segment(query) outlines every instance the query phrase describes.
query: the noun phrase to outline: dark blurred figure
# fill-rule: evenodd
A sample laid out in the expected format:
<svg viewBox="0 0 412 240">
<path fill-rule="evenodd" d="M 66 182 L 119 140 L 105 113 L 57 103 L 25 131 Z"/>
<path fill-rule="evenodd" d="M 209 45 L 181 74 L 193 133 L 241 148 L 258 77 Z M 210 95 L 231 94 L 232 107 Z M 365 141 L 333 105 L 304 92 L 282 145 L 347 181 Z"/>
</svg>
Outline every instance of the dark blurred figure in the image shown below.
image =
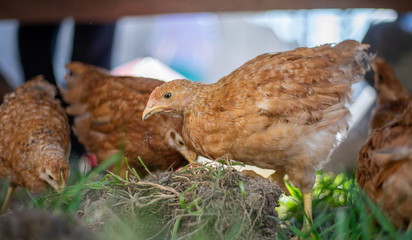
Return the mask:
<svg viewBox="0 0 412 240">
<path fill-rule="evenodd" d="M 50 212 L 36 210 L 24 209 L 19 212 L 8 213 L 0 217 L 0 239 L 5 240 L 43 240 L 47 239 L 60 240 L 92 240 L 97 239 L 92 232 L 87 229 L 77 220 L 68 216 L 56 215 Z"/>
<path fill-rule="evenodd" d="M 25 79 L 30 79 L 39 74 L 43 74 L 45 78 L 55 84 L 55 79 L 53 71 L 53 56 L 56 44 L 56 39 L 60 24 L 20 24 L 18 32 L 20 58 L 23 68 Z M 115 27 L 114 23 L 108 24 L 75 24 L 73 44 L 72 61 L 79 61 L 109 69 L 110 67 Z"/>
<path fill-rule="evenodd" d="M 24 75 L 24 79 L 28 80 L 41 73 L 51 83 L 56 85 L 56 79 L 54 75 L 53 64 L 53 56 L 55 51 L 57 36 L 60 25 L 60 23 L 40 24 L 35 24 L 21 23 L 18 32 L 18 39 L 21 63 L 23 68 Z M 71 61 L 78 61 L 98 66 L 107 69 L 111 68 L 112 47 L 114 39 L 115 23 L 94 24 L 83 24 L 75 23 Z M 72 154 L 79 156 L 85 152 L 84 147 L 78 141 L 72 132 L 71 136 L 72 150 Z M 69 116 L 70 125 L 73 125 L 73 118 Z M 57 96 L 62 100 L 60 95 Z M 62 101 L 64 106 L 66 104 Z"/>
</svg>

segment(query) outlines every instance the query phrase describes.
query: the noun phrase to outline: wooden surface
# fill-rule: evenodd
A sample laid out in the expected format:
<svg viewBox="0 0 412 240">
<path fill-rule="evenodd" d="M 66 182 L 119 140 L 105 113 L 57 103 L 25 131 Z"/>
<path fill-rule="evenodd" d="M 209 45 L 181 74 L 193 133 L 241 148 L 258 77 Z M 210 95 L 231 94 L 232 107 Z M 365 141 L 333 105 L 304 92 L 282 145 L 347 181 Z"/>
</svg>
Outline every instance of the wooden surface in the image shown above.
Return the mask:
<svg viewBox="0 0 412 240">
<path fill-rule="evenodd" d="M 98 0 L 0 0 L 0 19 L 18 19 L 22 21 L 43 22 L 60 20 L 67 16 L 72 16 L 78 21 L 93 22 L 112 21 L 124 16 L 190 12 L 205 12 L 203 11 L 216 12 L 249 11 L 259 11 L 279 9 L 303 9 L 326 8 L 390 8 L 399 11 L 412 11 L 412 0 L 302 0 L 201 0 Z"/>
</svg>

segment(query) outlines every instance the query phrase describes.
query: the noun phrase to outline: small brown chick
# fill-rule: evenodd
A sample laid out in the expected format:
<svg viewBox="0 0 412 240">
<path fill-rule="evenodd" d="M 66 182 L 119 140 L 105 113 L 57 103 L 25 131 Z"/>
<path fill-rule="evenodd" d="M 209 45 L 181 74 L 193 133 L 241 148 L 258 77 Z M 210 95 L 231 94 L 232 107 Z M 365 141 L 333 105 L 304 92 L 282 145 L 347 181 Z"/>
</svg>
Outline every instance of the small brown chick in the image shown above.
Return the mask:
<svg viewBox="0 0 412 240">
<path fill-rule="evenodd" d="M 281 180 L 287 173 L 292 183 L 303 192 L 305 212 L 311 218 L 312 200 L 312 189 L 315 179 L 315 170 L 323 166 L 338 143 L 337 133 L 344 134 L 348 126 L 349 111 L 344 105 L 350 100 L 352 84 L 362 79 L 369 66 L 369 62 L 373 57 L 366 52 L 368 46 L 352 40 L 348 40 L 333 46 L 328 44 L 313 48 L 300 48 L 290 51 L 273 54 L 263 54 L 249 61 L 214 84 L 204 84 L 183 80 L 176 80 L 163 84 L 152 92 L 143 115 L 144 120 L 156 112 L 165 112 L 184 117 L 183 138 L 190 148 L 196 149 L 197 153 L 210 159 L 224 158 L 237 160 L 257 167 L 276 170 L 275 180 Z"/>
<path fill-rule="evenodd" d="M 14 191 L 15 187 L 20 186 L 25 187 L 30 191 L 39 191 L 45 188 L 47 184 L 57 190 L 64 187 L 70 172 L 70 167 L 67 159 L 70 151 L 70 131 L 67 116 L 59 100 L 55 99 L 56 91 L 55 87 L 50 84 L 40 76 L 25 83 L 13 92 L 6 95 L 3 103 L 0 107 L 0 178 L 10 180 L 10 184 L 6 198 L 3 203 L 2 214 L 7 210 L 8 203 Z"/>
<path fill-rule="evenodd" d="M 391 219 L 394 225 L 398 228 L 405 229 L 412 224 L 412 109 L 412 103 L 411 96 L 398 81 L 392 70 L 384 60 L 380 59 L 374 64 L 375 76 L 375 86 L 378 90 L 378 98 L 377 105 L 372 116 L 370 127 L 371 134 L 365 144 L 361 149 L 358 156 L 356 175 L 357 183 L 365 192 L 372 201 L 382 208 L 382 209 Z"/>
<path fill-rule="evenodd" d="M 386 61 L 381 58 L 377 58 L 372 67 L 375 73 L 375 77 L 374 78 L 375 82 L 374 86 L 378 93 L 377 98 L 377 104 L 373 111 L 370 123 L 370 130 L 372 130 L 383 126 L 387 123 L 393 120 L 396 115 L 401 114 L 412 100 L 412 96 L 402 85 L 398 80 L 395 74 L 392 69 Z"/>
<path fill-rule="evenodd" d="M 62 97 L 70 104 L 67 108 L 67 113 L 74 116 L 74 130 L 80 142 L 86 147 L 87 151 L 96 155 L 99 163 L 103 161 L 119 151 L 119 149 L 124 149 L 124 155 L 128 160 L 129 166 L 135 168 L 140 177 L 148 174 L 137 157 L 140 157 L 150 171 L 158 170 L 165 170 L 171 167 L 175 169 L 185 165 L 190 161 L 196 160 L 197 155 L 186 147 L 181 136 L 183 122 L 181 117 L 173 117 L 161 114 L 151 121 L 141 121 L 141 115 L 152 89 L 164 83 L 160 80 L 145 78 L 112 76 L 106 70 L 74 61 L 66 66 L 69 72 L 66 76 L 68 89 L 61 89 Z M 122 157 L 119 175 L 124 177 L 128 167 Z"/>
</svg>

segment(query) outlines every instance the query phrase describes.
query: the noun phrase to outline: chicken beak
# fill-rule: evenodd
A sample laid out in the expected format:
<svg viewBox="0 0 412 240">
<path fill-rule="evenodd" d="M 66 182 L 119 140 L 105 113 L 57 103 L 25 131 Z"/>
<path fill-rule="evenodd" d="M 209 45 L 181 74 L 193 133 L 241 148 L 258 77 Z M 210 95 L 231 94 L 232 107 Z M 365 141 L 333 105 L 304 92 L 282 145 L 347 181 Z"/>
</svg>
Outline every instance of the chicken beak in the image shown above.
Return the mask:
<svg viewBox="0 0 412 240">
<path fill-rule="evenodd" d="M 183 156 L 189 163 L 193 163 L 197 161 L 197 159 L 198 155 L 195 152 L 187 150 L 186 148 L 185 150 L 181 150 L 180 152 Z"/>
<path fill-rule="evenodd" d="M 61 172 L 59 181 L 57 185 L 57 188 L 54 189 L 59 193 L 61 193 L 64 189 L 66 187 L 66 183 L 64 177 L 63 172 Z"/>
<path fill-rule="evenodd" d="M 58 192 L 61 193 L 66 186 L 65 181 L 64 173 L 62 170 L 60 173 L 56 178 L 53 177 L 48 169 L 44 170 L 40 170 L 39 178 L 49 185 Z"/>
<path fill-rule="evenodd" d="M 147 105 L 143 112 L 142 117 L 142 119 L 143 121 L 150 117 L 151 115 L 157 112 L 160 112 L 166 109 L 167 108 L 159 106 L 149 107 Z"/>
</svg>

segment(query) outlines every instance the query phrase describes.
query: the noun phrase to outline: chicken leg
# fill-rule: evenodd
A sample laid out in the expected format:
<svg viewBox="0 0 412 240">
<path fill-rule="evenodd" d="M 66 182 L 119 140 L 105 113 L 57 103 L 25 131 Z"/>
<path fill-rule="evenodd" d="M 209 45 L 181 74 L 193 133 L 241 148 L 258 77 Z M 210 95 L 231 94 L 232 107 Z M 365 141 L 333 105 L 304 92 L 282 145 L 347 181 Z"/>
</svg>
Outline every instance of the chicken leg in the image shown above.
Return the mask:
<svg viewBox="0 0 412 240">
<path fill-rule="evenodd" d="M 312 193 L 310 192 L 308 193 L 303 193 L 304 212 L 305 212 L 304 221 L 302 228 L 302 232 L 310 231 L 312 220 Z M 296 240 L 301 239 L 296 236 L 292 238 L 292 240 Z M 310 238 L 315 239 L 312 234 Z"/>
<path fill-rule="evenodd" d="M 10 184 L 7 190 L 7 192 L 4 200 L 3 203 L 1 211 L 1 215 L 2 215 L 7 211 L 9 203 L 11 198 L 14 193 L 16 186 L 14 184 Z"/>
<path fill-rule="evenodd" d="M 312 192 L 307 192 L 309 193 L 303 193 L 303 201 L 305 217 L 304 220 L 304 224 L 306 224 L 306 229 L 308 230 L 310 229 L 310 225 L 313 220 L 312 217 Z M 303 232 L 305 230 L 305 226 L 303 226 L 302 229 Z"/>
</svg>

